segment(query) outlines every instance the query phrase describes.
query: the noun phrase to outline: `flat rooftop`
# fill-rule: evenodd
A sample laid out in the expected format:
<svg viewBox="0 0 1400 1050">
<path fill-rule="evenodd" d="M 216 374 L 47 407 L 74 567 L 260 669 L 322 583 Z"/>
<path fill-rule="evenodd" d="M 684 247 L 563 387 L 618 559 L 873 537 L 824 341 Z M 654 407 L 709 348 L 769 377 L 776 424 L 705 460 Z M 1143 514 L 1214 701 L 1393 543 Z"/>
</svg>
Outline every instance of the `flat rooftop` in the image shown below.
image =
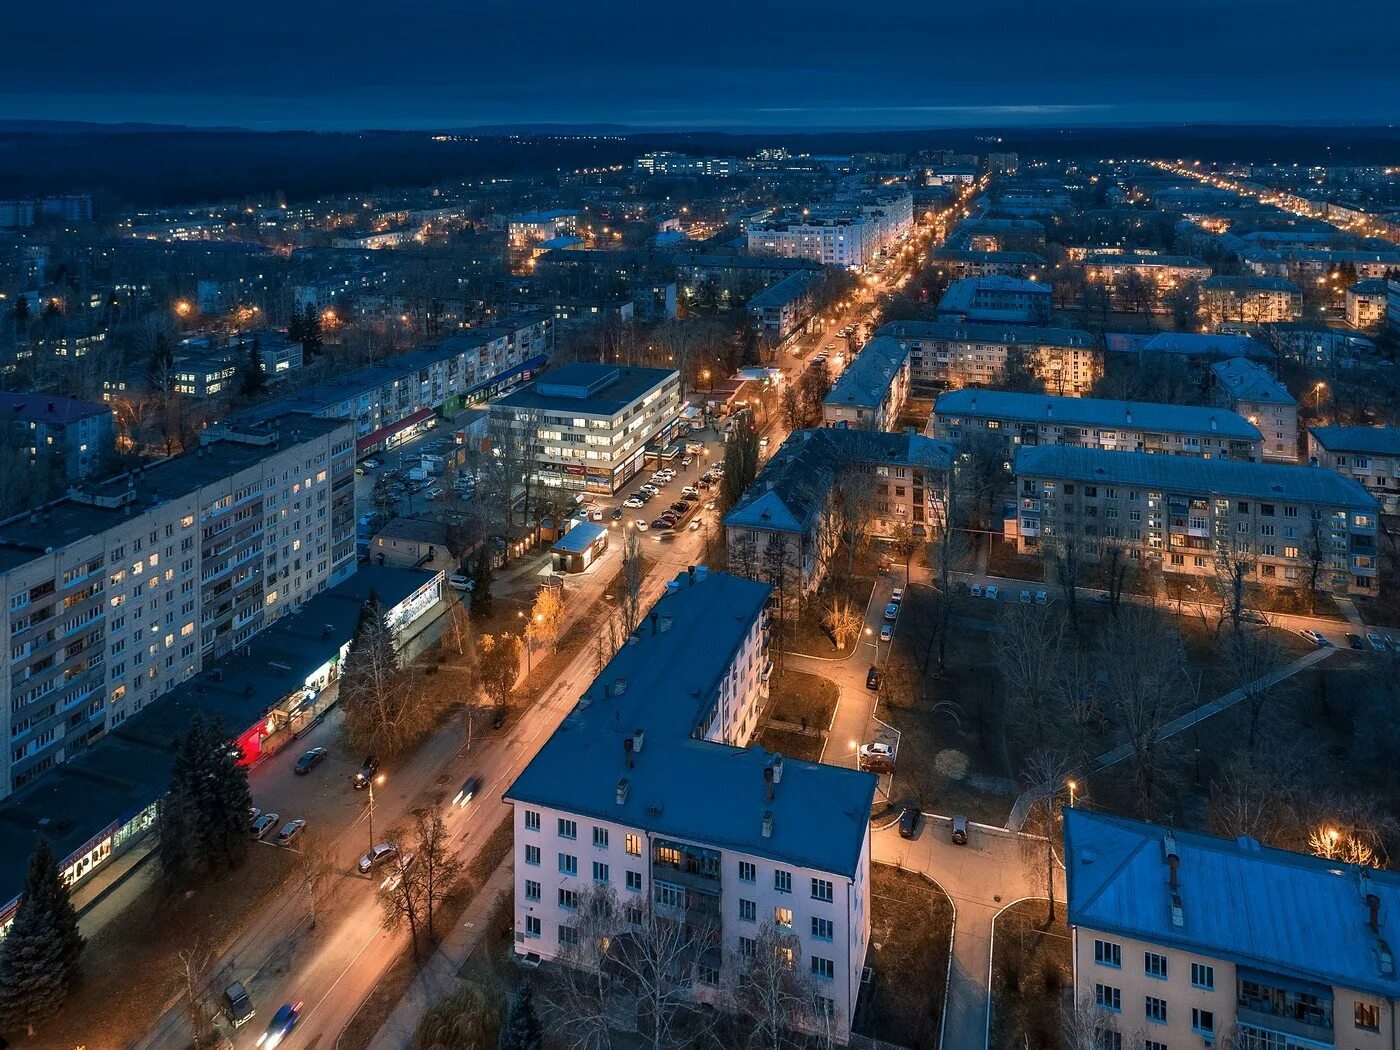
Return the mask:
<svg viewBox="0 0 1400 1050">
<path fill-rule="evenodd" d="M 667 382 L 678 377 L 678 372 L 672 369 L 621 366 L 573 362 L 543 373 L 533 382 L 495 401 L 491 408 L 518 409 L 566 412 L 584 411 L 593 414 L 613 415 Z"/>
</svg>

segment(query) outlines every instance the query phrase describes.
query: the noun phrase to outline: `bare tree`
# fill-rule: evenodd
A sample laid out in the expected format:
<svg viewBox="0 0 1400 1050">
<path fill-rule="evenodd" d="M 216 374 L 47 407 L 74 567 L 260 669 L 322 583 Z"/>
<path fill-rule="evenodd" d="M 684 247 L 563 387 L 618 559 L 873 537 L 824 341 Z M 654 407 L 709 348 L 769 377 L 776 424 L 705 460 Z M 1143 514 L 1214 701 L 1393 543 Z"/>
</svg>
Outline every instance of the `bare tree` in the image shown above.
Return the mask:
<svg viewBox="0 0 1400 1050">
<path fill-rule="evenodd" d="M 419 814 L 415 829 L 415 854 L 414 869 L 418 880 L 426 930 L 430 943 L 437 943 L 435 918 L 439 908 L 463 873 L 463 863 L 460 853 L 451 849 L 446 827 L 441 817 L 436 811 Z"/>
<path fill-rule="evenodd" d="M 317 906 L 323 886 L 335 875 L 337 868 L 332 845 L 317 834 L 304 832 L 300 840 L 300 846 L 296 854 L 296 868 L 298 876 L 307 894 L 309 912 L 310 928 L 315 929 L 317 921 Z"/>
<path fill-rule="evenodd" d="M 1021 839 L 1023 856 L 1033 870 L 1043 876 L 1047 900 L 1047 926 L 1056 922 L 1055 875 L 1058 864 L 1055 851 L 1056 845 L 1061 839 L 1060 805 L 1065 796 L 1067 782 L 1075 772 L 1078 763 L 1075 757 L 1066 752 L 1047 749 L 1041 749 L 1031 754 L 1023 764 L 1022 781 L 1032 800 L 1027 815 L 1026 829 L 1043 841 L 1028 836 Z"/>
<path fill-rule="evenodd" d="M 1038 608 L 1017 605 L 1011 608 L 1001 621 L 999 631 L 992 636 L 992 647 L 998 669 L 1004 683 L 1009 721 L 1033 739 L 1043 739 L 1054 719 L 1048 702 L 1065 658 L 1066 620 L 1056 607 Z"/>
<path fill-rule="evenodd" d="M 453 646 L 460 656 L 465 656 L 472 652 L 473 647 L 471 619 L 467 608 L 463 602 L 454 598 L 449 601 L 448 610 L 449 619 L 448 632 Z"/>
<path fill-rule="evenodd" d="M 1234 632 L 1239 632 L 1245 608 L 1248 581 L 1253 571 L 1254 563 L 1250 544 L 1246 541 L 1225 539 L 1219 544 L 1215 564 L 1215 577 L 1227 618 Z"/>
<path fill-rule="evenodd" d="M 1266 708 L 1289 689 L 1290 681 L 1279 675 L 1290 661 L 1277 632 L 1268 627 L 1244 628 L 1237 627 L 1228 633 L 1222 644 L 1224 660 L 1232 682 L 1244 693 L 1243 702 L 1248 716 L 1247 747 L 1251 754 L 1255 748 L 1261 718 Z"/>
<path fill-rule="evenodd" d="M 404 864 L 406 854 L 402 852 L 393 860 L 391 869 L 381 883 L 378 892 L 384 927 L 393 932 L 407 927 L 415 962 L 421 959 L 420 934 L 426 924 L 426 905 L 421 871 L 416 864 Z"/>
<path fill-rule="evenodd" d="M 1311 513 L 1307 532 L 1303 538 L 1302 551 L 1308 569 L 1308 597 L 1310 610 L 1312 609 L 1322 576 L 1331 558 L 1329 530 L 1320 510 L 1314 509 Z"/>
<path fill-rule="evenodd" d="M 213 980 L 216 955 L 214 947 L 200 936 L 190 947 L 177 951 L 174 963 L 174 973 L 179 985 L 182 1004 L 192 1033 L 195 1047 L 204 1047 L 212 1043 L 216 1010 L 213 1006 Z"/>
<path fill-rule="evenodd" d="M 400 753 L 431 724 L 437 712 L 416 674 L 401 666 L 393 631 L 377 598 L 372 598 L 363 610 L 339 678 L 339 704 L 343 712 L 347 736 L 354 749 L 384 756 Z"/>
<path fill-rule="evenodd" d="M 1098 1007 L 1091 992 L 1077 994 L 1061 1017 L 1061 1044 L 1064 1050 L 1102 1050 L 1112 1044 L 1111 1035 L 1119 1032 L 1115 1015 Z"/>
<path fill-rule="evenodd" d="M 742 527 L 732 534 L 728 547 L 728 568 L 731 573 L 751 579 L 757 578 L 759 571 L 759 555 L 756 536 L 753 530 Z"/>
<path fill-rule="evenodd" d="M 628 529 L 625 536 L 622 557 L 622 576 L 619 606 L 622 618 L 622 633 L 625 638 L 634 633 L 641 620 L 642 610 L 641 606 L 642 588 L 645 577 L 645 569 L 640 536 L 636 529 Z"/>
<path fill-rule="evenodd" d="M 847 598 L 835 597 L 828 605 L 824 621 L 831 633 L 838 649 L 846 650 L 848 643 L 858 642 L 864 622 L 864 615 Z"/>
<path fill-rule="evenodd" d="M 913 555 L 917 552 L 921 545 L 920 538 L 914 534 L 912 526 L 908 522 L 900 521 L 894 527 L 891 538 L 891 548 L 894 552 L 903 561 L 905 569 L 905 587 L 909 587 L 910 579 L 910 563 Z"/>
<path fill-rule="evenodd" d="M 792 568 L 789 555 L 790 543 L 788 534 L 783 532 L 773 532 L 768 534 L 762 554 L 762 579 L 771 586 L 776 597 L 776 616 L 772 616 L 773 636 L 780 664 L 785 663 L 787 634 L 791 610 L 789 601 L 788 586 Z"/>
<path fill-rule="evenodd" d="M 1100 565 L 1105 579 L 1111 613 L 1116 616 L 1124 595 L 1125 588 L 1132 574 L 1133 562 L 1129 555 L 1129 546 L 1118 537 L 1110 536 L 1102 540 Z"/>
<path fill-rule="evenodd" d="M 801 1045 L 805 1034 L 819 1030 L 818 1011 L 813 983 L 803 968 L 800 939 L 768 920 L 763 923 L 747 949 L 741 949 L 728 969 L 731 981 L 730 996 L 735 1008 L 749 1022 L 749 1043 L 758 1050 L 783 1050 Z"/>
<path fill-rule="evenodd" d="M 1358 866 L 1383 868 L 1387 866 L 1389 857 L 1388 843 L 1394 839 L 1400 827 L 1381 801 L 1369 796 L 1323 793 L 1306 801 L 1301 808 L 1303 821 L 1308 830 L 1307 847 L 1315 855 Z"/>
</svg>

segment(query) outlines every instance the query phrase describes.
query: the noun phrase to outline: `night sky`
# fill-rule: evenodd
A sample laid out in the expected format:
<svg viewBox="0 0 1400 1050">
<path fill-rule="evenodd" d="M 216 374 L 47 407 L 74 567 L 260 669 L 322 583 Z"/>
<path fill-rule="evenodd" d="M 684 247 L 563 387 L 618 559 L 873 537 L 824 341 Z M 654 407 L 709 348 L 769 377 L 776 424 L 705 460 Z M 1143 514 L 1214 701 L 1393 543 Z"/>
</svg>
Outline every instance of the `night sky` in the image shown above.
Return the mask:
<svg viewBox="0 0 1400 1050">
<path fill-rule="evenodd" d="M 0 119 L 127 121 L 313 129 L 463 127 L 481 124 L 606 122 L 658 128 L 861 128 L 1198 122 L 1392 122 L 1400 119 L 1400 3 L 1371 0 L 1184 0 L 1148 5 L 1138 0 L 989 0 L 985 2 L 857 3 L 847 0 L 713 0 L 672 4 L 648 0 L 412 0 L 364 2 L 319 0 L 135 0 L 128 4 L 77 0 L 59 7 L 29 2 L 8 7 L 2 23 L 9 41 L 0 64 Z"/>
</svg>

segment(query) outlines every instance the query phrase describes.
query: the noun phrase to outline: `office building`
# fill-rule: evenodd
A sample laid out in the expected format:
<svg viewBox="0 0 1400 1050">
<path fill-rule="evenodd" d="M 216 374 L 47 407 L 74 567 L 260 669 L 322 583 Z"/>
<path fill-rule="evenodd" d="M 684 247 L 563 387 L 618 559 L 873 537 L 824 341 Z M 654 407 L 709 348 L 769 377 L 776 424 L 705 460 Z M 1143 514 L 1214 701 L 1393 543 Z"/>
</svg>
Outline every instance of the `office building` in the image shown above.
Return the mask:
<svg viewBox="0 0 1400 1050">
<path fill-rule="evenodd" d="M 939 394 L 929 425 L 929 435 L 956 444 L 969 440 L 995 440 L 1008 457 L 1019 447 L 1053 445 L 1225 459 L 1261 460 L 1262 436 L 1256 426 L 1232 411 L 1216 408 L 1070 397 L 966 388 Z"/>
<path fill-rule="evenodd" d="M 1288 322 L 1298 319 L 1302 313 L 1302 293 L 1298 286 L 1282 278 L 1248 275 L 1235 276 L 1213 276 L 1200 283 L 1201 309 L 1212 326 L 1230 322 L 1254 324 Z"/>
<path fill-rule="evenodd" d="M 52 471 L 58 477 L 68 481 L 76 481 L 96 474 L 114 452 L 114 427 L 112 410 L 106 406 L 73 398 L 37 393 L 24 394 L 0 392 L 0 420 L 7 427 L 12 444 L 25 454 L 29 465 L 37 470 Z"/>
<path fill-rule="evenodd" d="M 829 1021 L 835 1040 L 845 1043 L 858 993 L 870 935 L 869 819 L 876 781 L 871 773 L 780 757 L 750 746 L 768 691 L 767 584 L 697 568 L 678 576 L 504 795 L 514 810 L 514 947 L 517 955 L 536 962 L 567 957 L 595 888 L 619 899 L 608 941 L 623 945 L 648 914 L 685 922 L 700 934 L 700 943 L 678 978 L 689 985 L 697 1002 L 725 1005 L 721 989 L 732 982 L 765 929 L 777 931 L 777 945 L 811 979 L 816 1017 Z"/>
<path fill-rule="evenodd" d="M 1400 905 L 1400 881 L 1392 871 L 1343 865 L 1337 861 L 1265 847 L 1251 838 L 1225 839 L 1075 808 L 1064 812 L 1068 910 L 1076 994 L 1094 1003 L 1105 1032 L 1103 1046 L 1190 1047 L 1229 1046 L 1272 1050 L 1383 1049 L 1396 1043 L 1399 990 L 1392 947 Z"/>
<path fill-rule="evenodd" d="M 911 377 L 917 383 L 947 388 L 970 386 L 995 386 L 1006 371 L 1009 359 L 1021 358 L 1050 393 L 1061 395 L 1087 394 L 1103 370 L 1103 355 L 1089 333 L 1077 330 L 1025 325 L 969 324 L 954 322 L 901 321 L 884 324 L 876 333 L 893 337 L 909 348 Z"/>
<path fill-rule="evenodd" d="M 1348 324 L 1355 328 L 1369 330 L 1381 327 L 1386 320 L 1388 303 L 1388 282 L 1384 280 L 1373 279 L 1360 281 L 1346 289 L 1345 296 L 1345 315 Z"/>
<path fill-rule="evenodd" d="M 531 384 L 491 403 L 491 422 L 509 432 L 512 440 L 533 463 L 537 478 L 545 484 L 570 490 L 613 494 L 642 469 L 648 445 L 667 443 L 678 429 L 681 404 L 678 373 L 673 370 L 574 362 L 548 372 Z"/>
<path fill-rule="evenodd" d="M 1263 455 L 1266 460 L 1281 462 L 1296 462 L 1298 457 L 1298 404 L 1285 385 L 1259 363 L 1243 358 L 1234 358 L 1216 363 L 1211 369 L 1216 403 L 1231 409 L 1258 427 L 1264 438 Z"/>
<path fill-rule="evenodd" d="M 1047 284 L 999 275 L 959 280 L 950 285 L 938 305 L 938 320 L 979 324 L 1049 324 L 1052 312 L 1052 288 Z"/>
<path fill-rule="evenodd" d="M 875 336 L 859 353 L 837 380 L 822 404 L 823 426 L 882 431 L 894 429 L 907 401 L 910 382 L 909 352 L 898 340 L 885 336 Z"/>
<path fill-rule="evenodd" d="M 783 543 L 793 582 L 807 593 L 816 589 L 827 575 L 839 538 L 834 501 L 844 488 L 852 499 L 870 508 L 861 527 L 868 536 L 889 537 L 905 526 L 916 536 L 931 536 L 943 527 L 948 475 L 955 451 L 952 445 L 911 432 L 891 433 L 844 428 L 821 428 L 793 431 L 724 520 L 731 567 L 749 564 L 757 570 L 763 565 L 770 542 Z"/>
<path fill-rule="evenodd" d="M 1019 553 L 1035 553 L 1046 542 L 1076 542 L 1081 557 L 1097 561 L 1106 542 L 1122 546 L 1132 562 L 1168 573 L 1214 577 L 1223 558 L 1249 564 L 1248 580 L 1269 585 L 1368 595 L 1377 594 L 1377 527 L 1379 507 L 1361 484 L 1322 468 L 1052 446 L 1018 449 L 1013 464 L 1019 500 L 1019 519 L 1007 519 L 1007 538 L 1016 537 Z"/>
<path fill-rule="evenodd" d="M 1312 465 L 1324 467 L 1362 484 L 1380 504 L 1385 514 L 1400 514 L 1400 428 L 1332 425 L 1309 428 L 1308 434 L 1308 462 Z"/>
<path fill-rule="evenodd" d="M 198 448 L 103 482 L 71 489 L 67 497 L 0 524 L 0 589 L 11 648 L 11 673 L 5 680 L 9 748 L 0 759 L 0 795 L 10 791 L 77 752 L 216 658 L 354 571 L 353 440 L 348 424 L 289 416 L 257 426 L 209 431 Z"/>
</svg>

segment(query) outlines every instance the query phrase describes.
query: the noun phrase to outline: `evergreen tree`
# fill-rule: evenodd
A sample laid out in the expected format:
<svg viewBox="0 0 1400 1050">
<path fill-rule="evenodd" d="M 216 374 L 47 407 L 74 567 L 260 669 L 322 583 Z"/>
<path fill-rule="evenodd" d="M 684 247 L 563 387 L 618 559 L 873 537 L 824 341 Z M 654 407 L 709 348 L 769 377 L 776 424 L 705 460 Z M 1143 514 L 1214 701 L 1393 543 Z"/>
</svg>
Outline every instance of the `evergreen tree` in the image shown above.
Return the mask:
<svg viewBox="0 0 1400 1050">
<path fill-rule="evenodd" d="M 323 339 L 321 318 L 312 304 L 308 303 L 301 314 L 294 314 L 289 325 L 289 340 L 303 344 L 303 357 L 308 359 L 319 354 L 323 344 Z"/>
<path fill-rule="evenodd" d="M 170 784 L 166 794 L 158 801 L 157 842 L 157 856 L 162 880 L 169 890 L 178 890 L 187 887 L 203 867 L 198 832 L 198 812 L 196 802 L 196 788 L 199 766 L 199 753 L 204 727 L 203 719 L 197 715 L 182 736 L 172 768 Z"/>
<path fill-rule="evenodd" d="M 29 871 L 13 924 L 0 947 L 0 1026 L 9 1029 L 23 1025 L 31 1036 L 37 1024 L 55 1015 L 65 1002 L 84 942 L 77 930 L 77 918 L 47 843 L 41 839 L 31 859 Z"/>
<path fill-rule="evenodd" d="M 478 555 L 472 574 L 473 587 L 470 593 L 470 610 L 473 615 L 486 616 L 490 613 L 492 598 L 491 592 L 492 578 L 492 570 L 488 547 L 483 546 Z"/>
<path fill-rule="evenodd" d="M 252 397 L 266 390 L 267 386 L 259 342 L 255 336 L 248 348 L 246 358 L 240 368 L 239 376 L 241 396 Z"/>
<path fill-rule="evenodd" d="M 216 720 L 203 729 L 196 809 L 198 819 L 201 865 L 206 868 L 233 866 L 243 859 L 250 847 L 248 821 L 252 803 L 246 768 L 239 764 L 237 747 L 224 731 L 220 720 Z"/>
<path fill-rule="evenodd" d="M 541 1027 L 533 1006 L 532 990 L 528 981 L 523 981 L 510 1008 L 506 1023 L 502 1029 L 498 1043 L 498 1050 L 540 1050 L 542 1043 Z"/>
</svg>

